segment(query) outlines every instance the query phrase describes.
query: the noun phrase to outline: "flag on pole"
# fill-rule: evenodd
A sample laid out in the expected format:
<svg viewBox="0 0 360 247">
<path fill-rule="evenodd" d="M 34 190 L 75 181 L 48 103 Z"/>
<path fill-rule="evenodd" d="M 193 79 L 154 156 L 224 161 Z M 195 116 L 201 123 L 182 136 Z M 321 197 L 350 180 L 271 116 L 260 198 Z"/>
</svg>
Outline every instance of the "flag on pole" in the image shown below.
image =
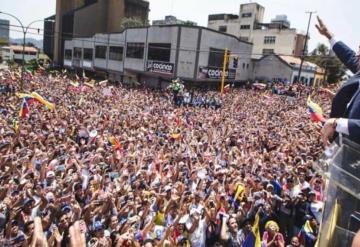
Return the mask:
<svg viewBox="0 0 360 247">
<path fill-rule="evenodd" d="M 261 247 L 261 240 L 259 226 L 259 214 L 256 214 L 254 223 L 251 231 L 247 236 L 244 242 L 243 243 L 242 247 Z"/>
</svg>

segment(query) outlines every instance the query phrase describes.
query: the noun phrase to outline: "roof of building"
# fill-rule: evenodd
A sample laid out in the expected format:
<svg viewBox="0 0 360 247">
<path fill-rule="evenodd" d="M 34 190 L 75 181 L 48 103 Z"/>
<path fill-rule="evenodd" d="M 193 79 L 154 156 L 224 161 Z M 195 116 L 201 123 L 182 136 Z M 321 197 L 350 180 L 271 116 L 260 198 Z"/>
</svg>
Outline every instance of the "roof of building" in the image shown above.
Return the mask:
<svg viewBox="0 0 360 247">
<path fill-rule="evenodd" d="M 19 45 L 10 45 L 9 48 L 15 51 L 19 51 L 22 52 L 23 50 L 23 46 Z M 29 46 L 25 46 L 25 52 L 38 52 L 38 49 L 34 47 Z"/>
<path fill-rule="evenodd" d="M 289 56 L 279 56 L 280 58 L 281 59 L 290 65 L 300 65 L 301 63 L 301 59 L 299 57 Z M 313 63 L 306 61 L 304 61 L 303 64 L 303 66 L 315 67 L 315 68 L 319 67 L 319 66 Z"/>
<path fill-rule="evenodd" d="M 295 65 L 300 66 L 301 60 L 299 57 L 291 56 L 288 55 L 288 56 L 273 54 L 268 54 L 270 55 L 265 55 L 259 59 L 251 59 L 255 61 L 260 61 L 266 57 L 270 56 L 274 56 L 276 57 L 283 63 L 289 67 L 293 68 Z M 325 70 L 321 67 L 316 64 L 312 63 L 313 62 L 304 61 L 303 64 L 303 69 L 305 70 L 316 70 L 316 73 L 322 74 L 325 73 Z"/>
</svg>

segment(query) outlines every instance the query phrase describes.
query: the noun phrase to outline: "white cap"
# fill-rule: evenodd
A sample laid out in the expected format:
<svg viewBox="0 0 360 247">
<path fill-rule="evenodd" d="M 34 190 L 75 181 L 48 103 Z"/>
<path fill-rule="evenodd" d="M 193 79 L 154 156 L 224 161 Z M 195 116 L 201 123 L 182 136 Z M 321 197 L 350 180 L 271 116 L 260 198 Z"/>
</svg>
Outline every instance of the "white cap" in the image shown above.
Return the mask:
<svg viewBox="0 0 360 247">
<path fill-rule="evenodd" d="M 55 177 L 55 175 L 54 171 L 48 171 L 46 175 L 46 177 Z"/>
</svg>

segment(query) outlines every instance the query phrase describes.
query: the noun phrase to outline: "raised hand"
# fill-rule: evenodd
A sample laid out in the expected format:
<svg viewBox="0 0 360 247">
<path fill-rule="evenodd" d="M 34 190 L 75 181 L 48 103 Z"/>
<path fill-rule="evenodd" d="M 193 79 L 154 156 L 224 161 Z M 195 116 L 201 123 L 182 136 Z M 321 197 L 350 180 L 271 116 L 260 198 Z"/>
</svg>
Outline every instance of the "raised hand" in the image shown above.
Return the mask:
<svg viewBox="0 0 360 247">
<path fill-rule="evenodd" d="M 315 25 L 320 34 L 321 34 L 329 39 L 333 38 L 332 37 L 332 35 L 329 31 L 326 26 L 320 18 L 321 17 L 317 16 L 318 24 Z"/>
</svg>

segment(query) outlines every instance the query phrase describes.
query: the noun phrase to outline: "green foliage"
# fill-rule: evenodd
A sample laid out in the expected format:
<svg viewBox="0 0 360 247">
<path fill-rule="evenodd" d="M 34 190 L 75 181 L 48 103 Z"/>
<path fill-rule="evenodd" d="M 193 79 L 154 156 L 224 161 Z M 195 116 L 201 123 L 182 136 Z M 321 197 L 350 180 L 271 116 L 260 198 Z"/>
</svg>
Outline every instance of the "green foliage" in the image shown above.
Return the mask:
<svg viewBox="0 0 360 247">
<path fill-rule="evenodd" d="M 322 44 L 319 44 L 315 50 L 311 53 L 311 56 L 305 58 L 305 60 L 314 63 L 323 68 L 325 68 L 327 77 L 327 82 L 331 84 L 336 83 L 338 83 L 346 73 L 347 69 L 337 57 L 329 55 L 329 49 L 326 45 Z"/>
<path fill-rule="evenodd" d="M 141 27 L 145 25 L 145 23 L 141 20 L 139 18 L 133 17 L 128 18 L 124 17 L 121 22 L 121 28 L 123 29 L 135 27 Z"/>
<path fill-rule="evenodd" d="M 188 20 L 189 21 L 185 21 L 183 24 L 183 25 L 188 26 L 196 26 L 196 23 Z"/>
</svg>

